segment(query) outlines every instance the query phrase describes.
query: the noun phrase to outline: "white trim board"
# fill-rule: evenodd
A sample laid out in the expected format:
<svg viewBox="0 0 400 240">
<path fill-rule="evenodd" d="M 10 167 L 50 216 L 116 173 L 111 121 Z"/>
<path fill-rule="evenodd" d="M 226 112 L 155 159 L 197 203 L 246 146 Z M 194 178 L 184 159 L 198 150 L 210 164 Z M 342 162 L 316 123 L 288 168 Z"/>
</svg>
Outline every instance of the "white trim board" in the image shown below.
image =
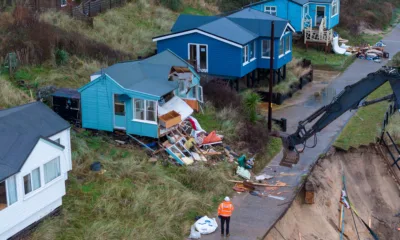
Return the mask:
<svg viewBox="0 0 400 240">
<path fill-rule="evenodd" d="M 243 46 L 239 44 L 233 42 L 219 37 L 205 32 L 201 30 L 196 29 L 194 30 L 190 30 L 178 33 L 172 34 L 167 35 L 153 38 L 153 42 L 156 42 L 162 40 L 173 38 L 180 36 L 186 35 L 190 34 L 195 33 L 201 34 L 206 36 L 217 40 L 231 45 L 239 48 L 243 48 Z"/>
</svg>

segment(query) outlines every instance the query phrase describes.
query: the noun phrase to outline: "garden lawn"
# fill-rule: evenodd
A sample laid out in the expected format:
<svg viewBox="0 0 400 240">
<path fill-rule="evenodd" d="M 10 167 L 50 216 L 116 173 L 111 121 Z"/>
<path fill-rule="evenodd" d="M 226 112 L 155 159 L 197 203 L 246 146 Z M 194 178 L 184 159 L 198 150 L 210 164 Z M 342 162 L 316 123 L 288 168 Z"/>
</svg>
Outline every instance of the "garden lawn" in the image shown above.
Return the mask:
<svg viewBox="0 0 400 240">
<path fill-rule="evenodd" d="M 388 102 L 381 102 L 359 109 L 353 117 L 349 121 L 333 145 L 338 148 L 342 149 L 347 150 L 351 147 L 358 147 L 362 145 L 367 145 L 374 142 L 381 127 L 384 117 L 386 111 L 389 104 Z M 393 92 L 389 83 L 386 83 L 368 96 L 366 100 L 369 100 L 385 96 Z"/>
</svg>

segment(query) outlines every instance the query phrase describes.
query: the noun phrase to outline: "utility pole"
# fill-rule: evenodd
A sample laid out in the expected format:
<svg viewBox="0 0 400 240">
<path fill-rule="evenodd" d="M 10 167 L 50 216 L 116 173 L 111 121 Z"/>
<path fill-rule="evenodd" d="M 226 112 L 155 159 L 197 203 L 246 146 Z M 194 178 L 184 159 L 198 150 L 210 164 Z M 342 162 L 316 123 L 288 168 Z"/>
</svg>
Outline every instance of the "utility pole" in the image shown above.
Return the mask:
<svg viewBox="0 0 400 240">
<path fill-rule="evenodd" d="M 273 71 L 274 63 L 274 21 L 272 21 L 271 24 L 271 31 L 270 50 L 270 67 L 269 86 L 269 95 L 268 100 L 269 104 L 268 111 L 268 130 L 271 131 L 272 129 L 272 97 L 273 85 L 273 81 L 274 69 Z"/>
</svg>

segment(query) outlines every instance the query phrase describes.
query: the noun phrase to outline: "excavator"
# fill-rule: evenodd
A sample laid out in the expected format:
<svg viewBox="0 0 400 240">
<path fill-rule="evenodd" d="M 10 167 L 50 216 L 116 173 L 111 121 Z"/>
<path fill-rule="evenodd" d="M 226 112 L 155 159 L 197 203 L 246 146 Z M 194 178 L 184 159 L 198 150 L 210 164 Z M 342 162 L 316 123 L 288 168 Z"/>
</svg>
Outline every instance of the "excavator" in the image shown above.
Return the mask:
<svg viewBox="0 0 400 240">
<path fill-rule="evenodd" d="M 384 66 L 376 72 L 368 74 L 366 77 L 355 83 L 347 86 L 332 100 L 330 104 L 324 106 L 317 110 L 307 118 L 299 122 L 297 129 L 293 134 L 289 134 L 281 132 L 276 135 L 282 138 L 284 147 L 284 156 L 280 164 L 284 166 L 290 167 L 298 163 L 300 157 L 298 156 L 307 148 L 314 148 L 317 144 L 317 138 L 316 134 L 322 130 L 336 119 L 349 110 L 354 110 L 384 101 L 395 101 L 396 109 L 400 109 L 400 68 Z M 390 83 L 393 93 L 383 97 L 368 101 L 364 100 L 367 96 L 386 82 Z M 307 140 L 312 137 L 314 137 L 314 142 L 311 146 L 307 146 Z M 309 127 L 308 125 L 313 125 Z"/>
</svg>

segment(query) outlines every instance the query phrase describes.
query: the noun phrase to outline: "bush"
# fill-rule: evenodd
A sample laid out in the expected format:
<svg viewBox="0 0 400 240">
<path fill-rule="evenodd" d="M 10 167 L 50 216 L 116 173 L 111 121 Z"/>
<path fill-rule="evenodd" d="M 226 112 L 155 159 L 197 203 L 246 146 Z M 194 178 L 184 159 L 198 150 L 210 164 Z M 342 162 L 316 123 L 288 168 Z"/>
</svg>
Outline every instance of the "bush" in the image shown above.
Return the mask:
<svg viewBox="0 0 400 240">
<path fill-rule="evenodd" d="M 248 91 L 244 93 L 243 98 L 243 105 L 244 109 L 247 114 L 247 117 L 251 123 L 255 123 L 257 121 L 258 117 L 257 108 L 261 101 L 261 97 L 256 93 L 251 91 Z"/>
<path fill-rule="evenodd" d="M 61 49 L 57 49 L 55 53 L 55 57 L 56 63 L 58 66 L 66 64 L 68 61 L 69 56 L 67 52 L 66 51 Z"/>
<path fill-rule="evenodd" d="M 180 0 L 160 0 L 161 4 L 170 9 L 174 11 L 179 11 L 182 7 L 182 1 Z"/>
<path fill-rule="evenodd" d="M 236 108 L 241 106 L 241 99 L 237 92 L 231 88 L 229 86 L 225 81 L 212 80 L 210 81 L 204 81 L 204 79 L 202 76 L 202 81 L 201 85 L 203 86 L 204 96 L 207 101 L 211 101 L 216 108 L 218 109 L 222 109 L 226 107 L 229 108 L 229 107 Z"/>
</svg>

